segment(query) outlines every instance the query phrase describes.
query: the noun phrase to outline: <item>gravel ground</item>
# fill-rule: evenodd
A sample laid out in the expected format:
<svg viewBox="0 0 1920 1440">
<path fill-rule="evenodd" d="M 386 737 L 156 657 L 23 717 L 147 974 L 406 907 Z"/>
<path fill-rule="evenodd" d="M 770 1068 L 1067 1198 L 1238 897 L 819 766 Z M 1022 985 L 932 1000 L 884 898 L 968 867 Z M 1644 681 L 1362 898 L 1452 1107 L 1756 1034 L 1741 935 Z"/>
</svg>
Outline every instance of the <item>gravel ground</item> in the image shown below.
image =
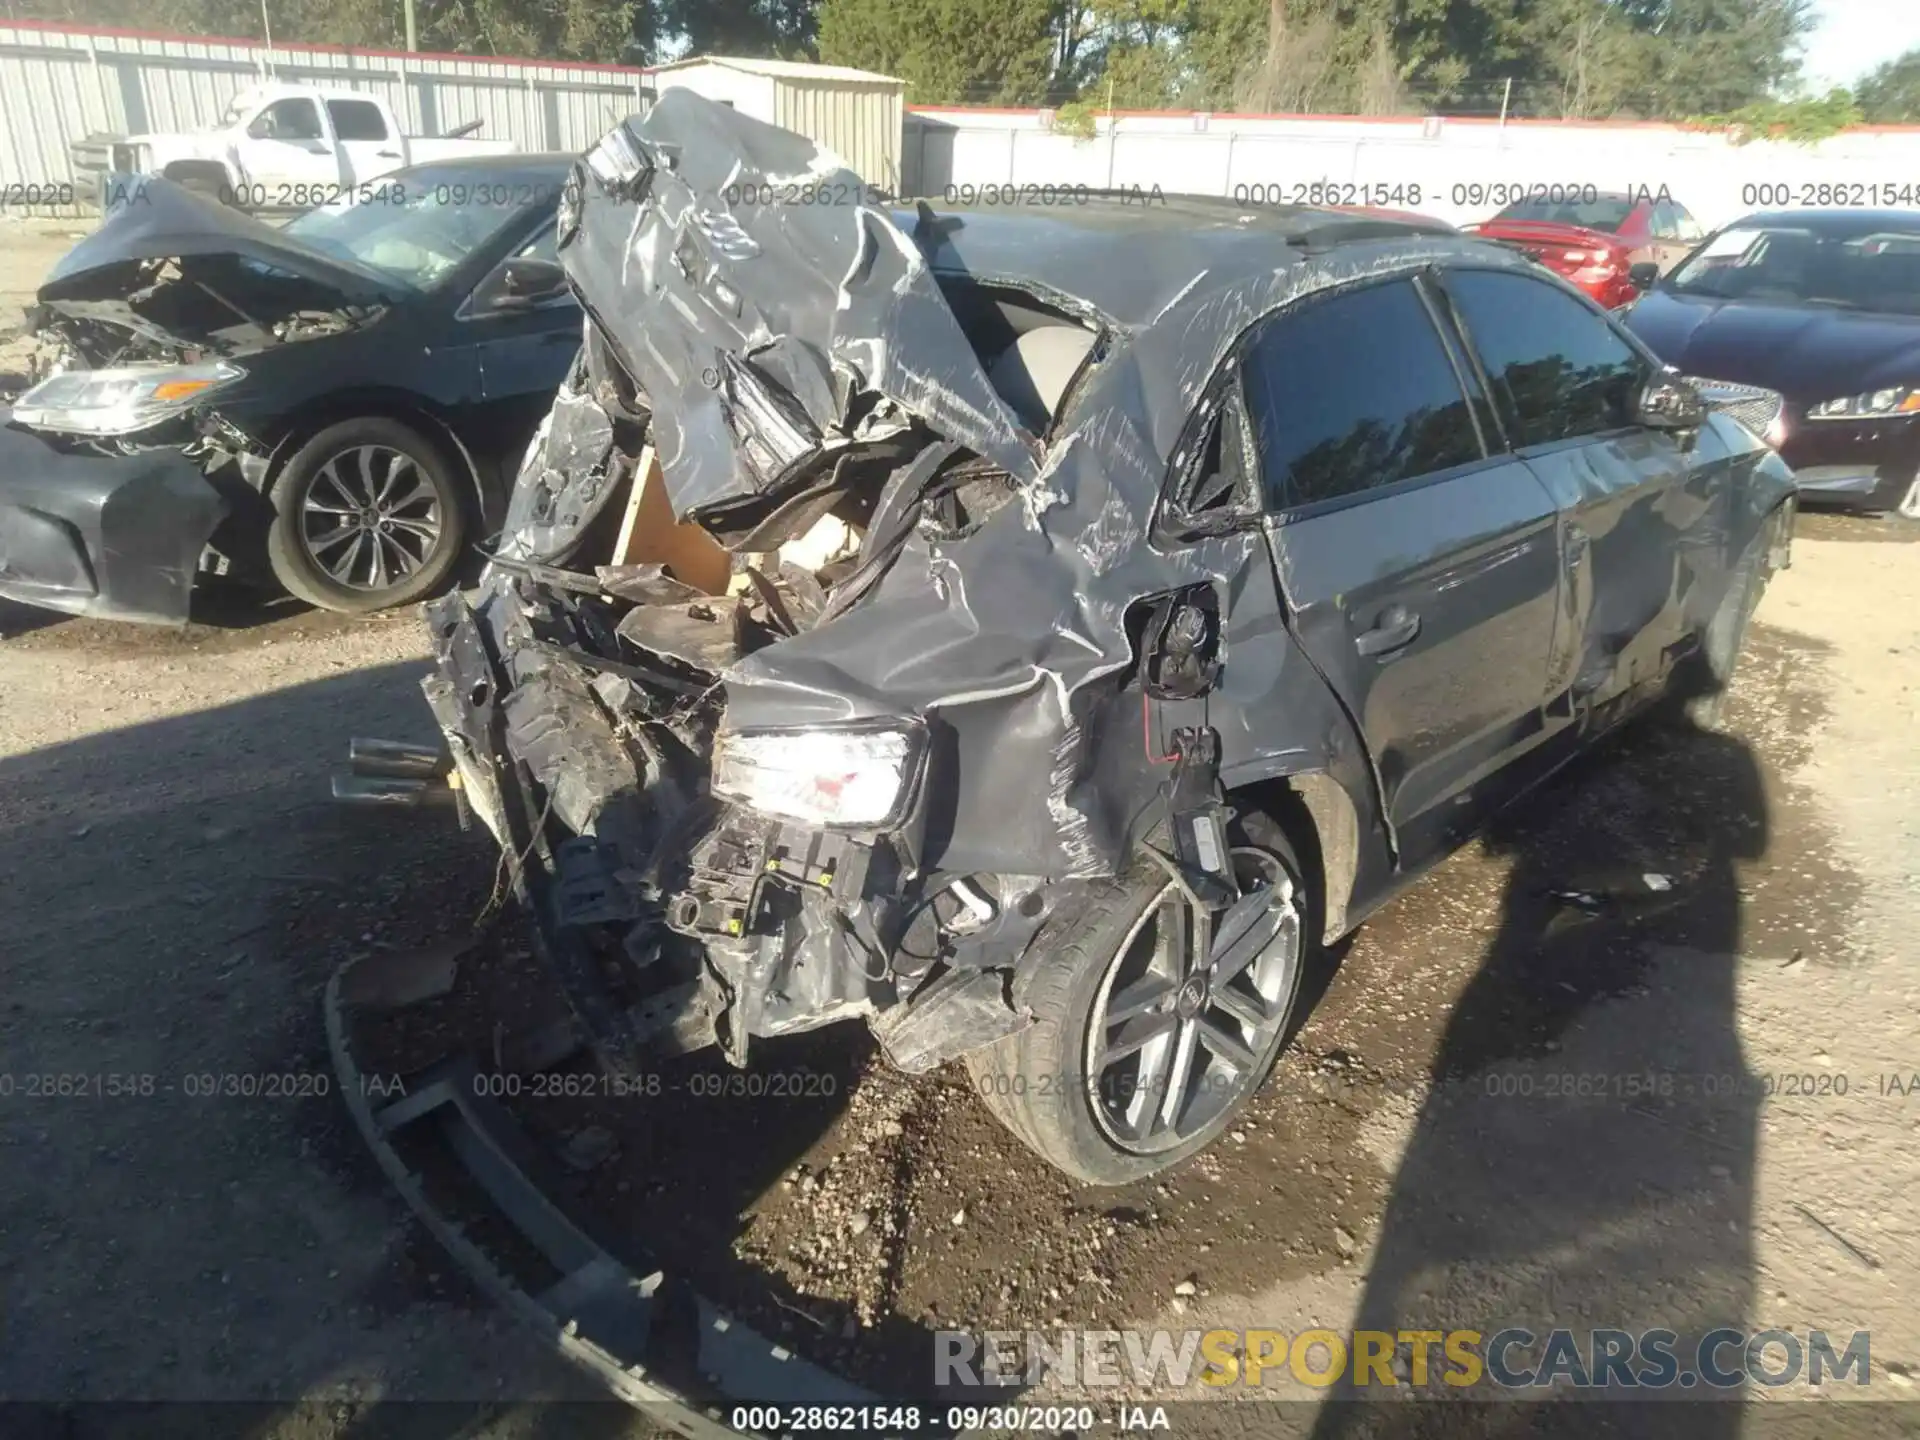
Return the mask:
<svg viewBox="0 0 1920 1440">
<path fill-rule="evenodd" d="M 1050 1324 L 1495 1328 L 1502 1323 L 1873 1330 L 1874 1398 L 1907 1398 L 1920 1356 L 1914 1215 L 1920 1099 L 1881 1093 L 1881 1076 L 1920 1072 L 1911 1021 L 1920 991 L 1920 781 L 1910 739 L 1920 714 L 1920 558 L 1911 527 L 1806 516 L 1793 567 L 1770 588 L 1735 689 L 1731 738 L 1632 731 L 1377 916 L 1312 976 L 1313 1010 L 1244 1124 L 1217 1148 L 1157 1183 L 1100 1191 L 1061 1179 L 996 1128 L 956 1074 L 906 1080 L 878 1066 L 858 1026 L 795 1040 L 768 1061 L 833 1077 L 831 1096 L 528 1111 L 554 1145 L 593 1151 L 576 1188 L 615 1237 L 644 1237 L 721 1298 L 797 1348 L 879 1381 L 918 1382 L 931 1329 Z M 0 606 L 0 872 L 9 876 L 0 950 L 0 1283 L 7 1297 L 0 1399 L 234 1400 L 234 1433 L 275 1437 L 643 1434 L 624 1410 L 534 1403 L 596 1394 L 470 1290 L 389 1191 L 333 1096 L 312 1093 L 328 1070 L 317 998 L 340 960 L 464 936 L 488 903 L 496 857 L 448 824 L 334 809 L 325 780 L 352 733 L 432 739 L 418 684 L 425 648 L 412 616 L 354 622 L 213 593 L 182 632 L 106 626 Z M 1583 919 L 1544 895 L 1653 870 L 1675 881 L 1666 901 Z M 80 1410 L 47 1433 L 211 1434 L 205 1410 Z M 1554 1075 L 1668 1075 L 1661 1103 L 1554 1096 Z M 465 963 L 463 985 L 510 985 L 525 957 L 507 925 Z M 1846 1077 L 1842 1096 L 1759 1093 L 1783 1074 Z M 1180 1432 L 1247 1429 L 1230 1406 Z M 292 1093 L 236 1095 L 254 1075 Z"/>
</svg>

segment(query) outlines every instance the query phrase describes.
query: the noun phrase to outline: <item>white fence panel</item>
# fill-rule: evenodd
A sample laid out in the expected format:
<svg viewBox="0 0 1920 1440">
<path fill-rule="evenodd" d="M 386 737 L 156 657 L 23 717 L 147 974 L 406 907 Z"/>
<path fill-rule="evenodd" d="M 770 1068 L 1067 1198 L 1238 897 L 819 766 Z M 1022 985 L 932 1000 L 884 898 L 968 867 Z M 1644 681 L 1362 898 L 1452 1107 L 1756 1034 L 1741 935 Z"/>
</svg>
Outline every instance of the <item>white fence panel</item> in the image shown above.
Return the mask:
<svg viewBox="0 0 1920 1440">
<path fill-rule="evenodd" d="M 1709 227 L 1758 209 L 1853 204 L 1920 211 L 1920 127 L 1861 127 L 1811 146 L 1771 141 L 1737 144 L 1723 134 L 1655 124 L 1575 122 L 1148 114 L 1101 118 L 1096 136 L 1080 140 L 1050 131 L 1048 112 L 916 107 L 907 114 L 903 157 L 907 192 L 937 197 L 992 186 L 1109 186 L 1238 196 L 1251 203 L 1331 192 L 1333 202 L 1376 203 L 1466 224 L 1494 214 L 1516 188 L 1557 185 L 1658 195 L 1663 189 Z M 1019 192 L 1014 203 L 1033 202 L 1032 192 Z"/>
</svg>

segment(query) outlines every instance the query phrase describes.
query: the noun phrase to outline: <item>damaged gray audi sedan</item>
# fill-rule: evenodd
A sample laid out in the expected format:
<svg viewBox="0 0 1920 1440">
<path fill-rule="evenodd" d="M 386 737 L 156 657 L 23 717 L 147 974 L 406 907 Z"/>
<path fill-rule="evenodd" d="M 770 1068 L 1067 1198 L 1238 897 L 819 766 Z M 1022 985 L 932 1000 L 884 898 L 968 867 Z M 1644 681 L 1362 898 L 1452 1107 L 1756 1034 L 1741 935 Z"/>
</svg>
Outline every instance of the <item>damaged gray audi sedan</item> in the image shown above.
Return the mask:
<svg viewBox="0 0 1920 1440">
<path fill-rule="evenodd" d="M 513 858 L 544 958 L 609 1068 L 711 1042 L 745 1066 L 757 1041 L 862 1016 L 893 1063 L 912 1072 L 963 1057 L 987 1105 L 1034 1150 L 1072 1176 L 1113 1184 L 1156 1172 L 1210 1142 L 1261 1084 L 1297 1017 L 1303 965 L 1526 788 L 1657 699 L 1714 708 L 1766 577 L 1788 558 L 1793 480 L 1777 455 L 1578 294 L 1513 253 L 1438 225 L 1295 208 L 1247 211 L 1218 200 L 1104 195 L 1050 209 L 899 210 L 800 137 L 675 89 L 584 158 L 560 207 L 560 256 L 587 316 L 583 349 L 520 473 L 503 537 L 478 593 L 428 606 L 438 664 L 425 689 L 452 751 L 452 782 Z"/>
</svg>

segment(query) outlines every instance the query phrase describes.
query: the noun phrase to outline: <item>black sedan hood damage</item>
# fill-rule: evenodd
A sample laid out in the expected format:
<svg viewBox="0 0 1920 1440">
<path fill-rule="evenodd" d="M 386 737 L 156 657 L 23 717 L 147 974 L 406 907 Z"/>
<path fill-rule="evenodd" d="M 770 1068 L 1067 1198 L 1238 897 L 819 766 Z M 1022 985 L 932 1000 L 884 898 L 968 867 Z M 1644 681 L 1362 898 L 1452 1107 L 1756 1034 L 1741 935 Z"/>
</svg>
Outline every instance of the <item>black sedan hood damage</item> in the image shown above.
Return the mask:
<svg viewBox="0 0 1920 1440">
<path fill-rule="evenodd" d="M 31 330 L 60 349 L 51 369 L 79 365 L 97 368 L 138 362 L 190 363 L 211 357 L 241 355 L 282 342 L 352 328 L 377 318 L 397 296 L 398 284 L 390 277 L 330 255 L 235 209 L 213 202 L 161 177 L 113 176 L 106 187 L 110 205 L 100 225 L 55 264 L 29 313 Z"/>
<path fill-rule="evenodd" d="M 99 228 L 84 238 L 54 265 L 40 290 L 41 301 L 57 300 L 85 288 L 88 275 L 131 262 L 174 257 L 233 255 L 294 274 L 337 291 L 343 299 L 373 303 L 393 296 L 397 283 L 390 277 L 329 254 L 243 212 L 197 194 L 162 177 L 111 176 L 106 184 L 110 204 Z"/>
</svg>

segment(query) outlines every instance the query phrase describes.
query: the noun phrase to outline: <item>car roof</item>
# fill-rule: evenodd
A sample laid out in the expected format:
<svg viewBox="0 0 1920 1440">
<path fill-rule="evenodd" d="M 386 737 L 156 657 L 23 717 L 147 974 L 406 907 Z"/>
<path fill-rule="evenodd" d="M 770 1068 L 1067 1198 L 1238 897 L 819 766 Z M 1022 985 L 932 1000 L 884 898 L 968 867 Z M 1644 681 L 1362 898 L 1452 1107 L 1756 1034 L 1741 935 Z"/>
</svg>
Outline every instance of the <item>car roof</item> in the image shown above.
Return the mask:
<svg viewBox="0 0 1920 1440">
<path fill-rule="evenodd" d="M 1920 215 L 1912 210 L 1847 208 L 1811 209 L 1757 212 L 1730 223 L 1726 229 L 1770 227 L 1808 230 L 1818 233 L 1841 233 L 1871 230 L 1876 227 L 1920 229 Z"/>
<path fill-rule="evenodd" d="M 1505 248 L 1469 238 L 1447 224 L 1298 206 L 1248 206 L 1220 196 L 1167 195 L 1137 191 L 1095 192 L 1059 186 L 1058 203 L 944 205 L 922 201 L 924 209 L 896 211 L 896 223 L 919 240 L 936 274 L 1038 286 L 1089 306 L 1119 324 L 1145 324 L 1204 279 L 1211 285 L 1258 277 L 1375 241 L 1426 241 L 1435 255 L 1482 256 Z"/>
</svg>

